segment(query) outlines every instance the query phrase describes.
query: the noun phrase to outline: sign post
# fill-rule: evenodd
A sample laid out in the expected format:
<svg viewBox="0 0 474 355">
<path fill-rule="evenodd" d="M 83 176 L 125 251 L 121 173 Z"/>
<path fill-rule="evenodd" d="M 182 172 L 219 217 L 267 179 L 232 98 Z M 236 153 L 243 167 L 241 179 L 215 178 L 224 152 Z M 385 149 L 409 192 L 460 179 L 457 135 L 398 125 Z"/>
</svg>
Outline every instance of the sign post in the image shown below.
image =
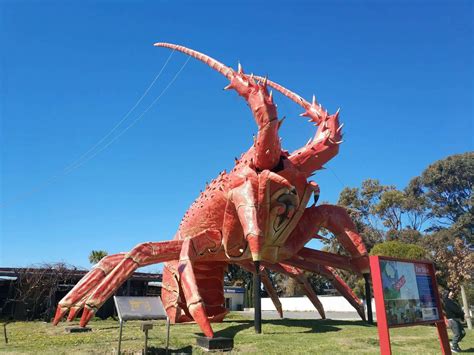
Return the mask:
<svg viewBox="0 0 474 355">
<path fill-rule="evenodd" d="M 372 299 L 370 283 L 369 278 L 370 280 L 370 275 L 366 273 L 367 274 L 363 274 L 363 275 L 365 282 L 365 293 L 367 312 L 367 323 L 373 325 L 373 320 L 372 303 Z"/>
<path fill-rule="evenodd" d="M 435 324 L 437 328 L 442 354 L 451 354 L 448 336 L 442 313 L 441 305 L 435 275 L 433 262 L 400 259 L 378 256 L 370 256 L 370 265 L 374 295 L 376 305 L 377 325 L 379 334 L 381 355 L 391 355 L 389 328 L 410 326 L 422 324 Z"/>
<path fill-rule="evenodd" d="M 169 333 L 170 323 L 161 301 L 160 297 L 138 297 L 118 296 L 114 296 L 114 300 L 119 318 L 120 327 L 119 332 L 118 349 L 117 354 L 120 354 L 121 350 L 121 345 L 123 326 L 124 322 L 128 320 L 151 320 L 166 319 L 166 353 L 168 352 L 169 342 Z M 142 329 L 145 333 L 145 353 L 147 348 L 148 330 L 151 329 L 150 324 L 142 325 Z"/>
</svg>

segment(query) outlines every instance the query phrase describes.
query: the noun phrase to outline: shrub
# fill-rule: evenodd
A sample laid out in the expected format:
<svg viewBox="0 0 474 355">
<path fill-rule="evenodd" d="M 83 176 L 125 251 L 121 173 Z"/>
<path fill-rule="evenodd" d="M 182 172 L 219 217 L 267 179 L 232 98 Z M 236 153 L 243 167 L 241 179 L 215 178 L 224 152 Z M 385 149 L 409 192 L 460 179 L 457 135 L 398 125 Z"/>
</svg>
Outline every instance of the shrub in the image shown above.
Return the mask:
<svg viewBox="0 0 474 355">
<path fill-rule="evenodd" d="M 388 241 L 381 243 L 377 244 L 371 249 L 370 255 L 386 256 L 391 257 L 407 259 L 415 259 L 419 260 L 427 258 L 427 253 L 425 249 L 419 246 L 414 244 L 410 244 L 397 241 Z"/>
</svg>

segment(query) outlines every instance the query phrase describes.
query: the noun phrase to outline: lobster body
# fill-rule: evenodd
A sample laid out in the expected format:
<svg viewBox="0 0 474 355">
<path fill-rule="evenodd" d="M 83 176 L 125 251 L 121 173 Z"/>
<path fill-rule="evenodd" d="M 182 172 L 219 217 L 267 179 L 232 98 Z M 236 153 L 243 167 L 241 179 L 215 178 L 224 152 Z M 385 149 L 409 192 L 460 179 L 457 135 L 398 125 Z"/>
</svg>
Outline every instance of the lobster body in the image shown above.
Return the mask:
<svg viewBox="0 0 474 355">
<path fill-rule="evenodd" d="M 164 262 L 162 297 L 165 308 L 172 322 L 196 321 L 206 336 L 213 337 L 210 321 L 221 321 L 227 312 L 224 306 L 223 281 L 224 271 L 228 264 L 236 264 L 252 272 L 259 272 L 266 269 L 286 274 L 301 283 L 307 295 L 324 319 L 324 311 L 319 300 L 306 279 L 303 270 L 318 273 L 328 278 L 339 291 L 356 309 L 363 319 L 365 316 L 361 302 L 332 268 L 341 268 L 358 273 L 368 273 L 368 262 L 366 249 L 351 220 L 342 207 L 316 204 L 320 189 L 315 182 L 308 180 L 312 174 L 338 153 L 342 135 L 338 119 L 339 111 L 330 116 L 314 98 L 311 104 L 278 84 L 263 78 L 245 74 L 241 67 L 236 71 L 203 54 L 184 47 L 165 43 L 155 45 L 177 50 L 201 60 L 228 78 L 231 83 L 225 88 L 235 90 L 249 105 L 258 128 L 258 132 L 250 149 L 237 160 L 234 168 L 228 173 L 224 171 L 206 187 L 185 214 L 172 241 L 140 243 L 128 253 L 115 254 L 104 258 L 60 301 L 54 321 L 55 325 L 69 309 L 70 320 L 83 308 L 81 325 L 85 326 L 96 311 L 138 267 Z M 282 149 L 278 132 L 282 122 L 278 119 L 272 93 L 266 89 L 269 85 L 304 108 L 309 121 L 318 126 L 315 136 L 303 147 L 291 153 Z M 345 256 L 304 248 L 307 242 L 317 237 L 319 228 L 326 228 L 334 234 L 350 256 Z M 266 273 L 262 273 L 264 284 L 277 309 L 282 313 L 279 300 Z M 307 207 L 312 195 L 315 203 Z"/>
</svg>

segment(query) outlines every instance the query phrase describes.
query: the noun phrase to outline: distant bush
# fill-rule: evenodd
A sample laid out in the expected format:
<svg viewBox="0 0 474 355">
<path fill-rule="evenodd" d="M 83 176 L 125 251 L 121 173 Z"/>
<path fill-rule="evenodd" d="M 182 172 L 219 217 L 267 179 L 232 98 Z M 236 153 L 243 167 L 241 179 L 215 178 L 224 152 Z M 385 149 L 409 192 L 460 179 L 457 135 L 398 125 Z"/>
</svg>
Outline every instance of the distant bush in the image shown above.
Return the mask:
<svg viewBox="0 0 474 355">
<path fill-rule="evenodd" d="M 419 246 L 414 244 L 410 244 L 397 241 L 388 241 L 381 243 L 377 244 L 371 249 L 370 255 L 385 256 L 398 258 L 411 259 L 416 259 L 418 260 L 427 258 L 427 251 L 423 248 Z"/>
</svg>

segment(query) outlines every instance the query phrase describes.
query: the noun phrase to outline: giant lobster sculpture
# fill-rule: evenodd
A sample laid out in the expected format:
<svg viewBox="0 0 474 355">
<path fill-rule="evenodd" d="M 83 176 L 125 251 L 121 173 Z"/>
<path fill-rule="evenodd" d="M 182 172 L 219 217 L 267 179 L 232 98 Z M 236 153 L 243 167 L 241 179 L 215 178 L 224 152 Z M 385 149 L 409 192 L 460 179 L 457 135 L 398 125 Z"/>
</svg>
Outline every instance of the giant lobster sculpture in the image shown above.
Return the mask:
<svg viewBox="0 0 474 355">
<path fill-rule="evenodd" d="M 311 103 L 280 85 L 265 78 L 245 74 L 240 65 L 236 71 L 208 56 L 185 47 L 166 43 L 155 43 L 159 47 L 165 47 L 182 52 L 203 62 L 226 77 L 230 82 L 226 89 L 234 89 L 248 103 L 258 127 L 258 132 L 250 149 L 237 160 L 234 168 L 228 173 L 224 171 L 208 185 L 185 214 L 172 241 L 140 243 L 129 252 L 106 256 L 59 302 L 54 321 L 56 325 L 69 310 L 68 320 L 72 320 L 79 310 L 83 309 L 80 325 L 85 326 L 99 308 L 139 267 L 164 262 L 162 298 L 166 311 L 172 322 L 196 321 L 207 338 L 214 336 L 210 322 L 222 321 L 228 311 L 224 308 L 223 279 L 227 264 L 235 264 L 256 273 L 266 269 L 289 275 L 298 281 L 323 318 L 324 309 L 305 277 L 304 270 L 326 276 L 364 319 L 362 303 L 332 268 L 340 268 L 361 274 L 369 272 L 366 248 L 351 219 L 343 208 L 331 205 L 316 205 L 319 189 L 316 183 L 307 179 L 337 154 L 342 137 L 341 128 L 338 119 L 339 112 L 328 114 L 314 98 Z M 318 127 L 315 136 L 303 147 L 291 153 L 282 149 L 278 132 L 282 122 L 277 116 L 277 109 L 268 85 L 303 107 L 305 116 Z M 323 227 L 334 234 L 350 256 L 345 256 L 306 248 L 305 244 L 313 238 L 318 238 L 318 232 Z M 281 305 L 267 274 L 262 272 L 262 281 L 281 315 Z M 307 206 L 313 194 L 314 204 Z"/>
</svg>

